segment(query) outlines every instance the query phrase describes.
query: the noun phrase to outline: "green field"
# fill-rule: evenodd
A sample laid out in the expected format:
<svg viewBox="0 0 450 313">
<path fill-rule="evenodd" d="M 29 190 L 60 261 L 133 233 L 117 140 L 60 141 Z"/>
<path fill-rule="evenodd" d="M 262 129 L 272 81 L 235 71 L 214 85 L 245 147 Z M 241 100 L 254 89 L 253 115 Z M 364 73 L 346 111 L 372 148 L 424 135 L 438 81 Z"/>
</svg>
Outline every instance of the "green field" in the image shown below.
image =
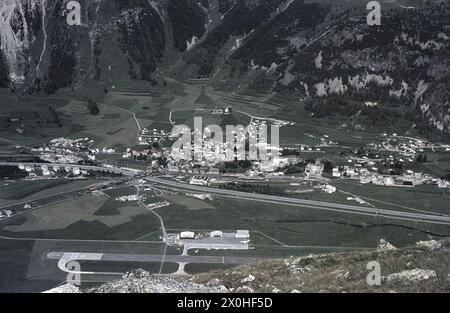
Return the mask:
<svg viewBox="0 0 450 313">
<path fill-rule="evenodd" d="M 31 201 L 42 198 L 65 192 L 68 192 L 84 188 L 100 181 L 91 179 L 81 180 L 74 180 L 56 179 L 54 180 L 46 180 L 28 181 L 24 180 L 11 182 L 9 181 L 0 181 L 0 203 L 7 205 L 18 201 L 22 202 Z"/>
<path fill-rule="evenodd" d="M 288 246 L 305 247 L 321 249 L 326 248 L 337 249 L 350 247 L 359 248 L 375 248 L 381 238 L 385 238 L 395 245 L 404 246 L 420 240 L 428 239 L 428 231 L 433 235 L 449 235 L 448 227 L 396 221 L 334 212 L 316 210 L 307 208 L 259 203 L 250 201 L 218 198 L 211 203 L 217 209 L 204 211 L 192 210 L 180 205 L 174 205 L 157 210 L 164 220 L 167 228 L 171 231 L 188 230 L 199 231 L 248 229 L 254 232 L 261 232 L 263 236 L 258 236 L 254 245 L 265 246 L 281 246 L 280 242 Z M 286 256 L 300 249 L 289 249 L 283 249 Z M 256 253 L 261 250 L 260 246 L 255 248 Z"/>
<path fill-rule="evenodd" d="M 61 186 L 71 183 L 67 180 L 48 180 L 34 181 L 30 181 L 20 180 L 22 181 L 6 182 L 0 182 L 0 199 L 11 200 L 20 200 L 42 191 L 50 189 L 54 187 Z"/>
<path fill-rule="evenodd" d="M 0 235 L 7 237 L 19 238 L 70 239 L 99 240 L 135 240 L 151 234 L 154 239 L 159 239 L 160 224 L 156 217 L 145 208 L 134 202 L 119 202 L 103 196 L 89 196 L 47 206 L 21 214 L 19 218 L 14 219 L 0 226 Z M 116 195 L 128 194 L 127 188 L 113 190 Z"/>
</svg>

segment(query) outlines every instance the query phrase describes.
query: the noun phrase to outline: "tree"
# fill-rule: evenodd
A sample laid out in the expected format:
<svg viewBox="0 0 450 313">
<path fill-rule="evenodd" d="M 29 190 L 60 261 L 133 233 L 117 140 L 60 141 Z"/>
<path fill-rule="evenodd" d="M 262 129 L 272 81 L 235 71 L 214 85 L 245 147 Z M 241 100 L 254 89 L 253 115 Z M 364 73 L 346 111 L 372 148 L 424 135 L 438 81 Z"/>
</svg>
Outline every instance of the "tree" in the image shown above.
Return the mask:
<svg viewBox="0 0 450 313">
<path fill-rule="evenodd" d="M 90 114 L 94 115 L 98 115 L 100 112 L 100 110 L 96 102 L 90 99 L 89 98 L 88 104 L 87 106 L 90 113 Z"/>
<path fill-rule="evenodd" d="M 326 160 L 323 162 L 324 166 L 324 171 L 327 173 L 332 173 L 334 166 L 333 162 L 329 161 L 331 160 Z"/>
<path fill-rule="evenodd" d="M 427 162 L 428 156 L 426 154 L 422 153 L 418 155 L 416 159 L 417 162 L 421 163 L 425 163 Z"/>
</svg>

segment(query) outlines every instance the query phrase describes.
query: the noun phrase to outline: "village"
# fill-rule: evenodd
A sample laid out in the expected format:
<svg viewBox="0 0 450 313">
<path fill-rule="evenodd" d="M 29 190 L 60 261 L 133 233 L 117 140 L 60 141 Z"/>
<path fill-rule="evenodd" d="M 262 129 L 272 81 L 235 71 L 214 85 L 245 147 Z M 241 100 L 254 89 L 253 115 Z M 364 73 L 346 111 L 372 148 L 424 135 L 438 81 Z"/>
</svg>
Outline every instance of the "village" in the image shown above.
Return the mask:
<svg viewBox="0 0 450 313">
<path fill-rule="evenodd" d="M 450 188 L 450 182 L 442 177 L 436 177 L 428 173 L 416 170 L 426 159 L 426 151 L 448 153 L 450 149 L 449 145 L 431 143 L 422 139 L 383 134 L 381 144 L 370 143 L 364 148 L 342 148 L 339 158 L 331 160 L 327 152 L 328 148 L 340 147 L 338 143 L 329 139 L 329 135 L 323 134 L 318 145 L 307 145 L 301 144 L 279 147 L 268 144 L 267 139 L 258 132 L 261 126 L 266 126 L 266 121 L 254 120 L 255 132 L 245 134 L 244 140 L 237 140 L 238 133 L 233 133 L 236 139 L 234 143 L 220 143 L 207 136 L 203 136 L 200 151 L 193 141 L 189 148 L 173 148 L 174 137 L 165 130 L 144 128 L 138 135 L 138 145 L 119 149 L 112 147 L 97 147 L 94 140 L 87 138 L 73 140 L 62 138 L 53 139 L 49 143 L 30 151 L 38 154 L 42 164 L 32 164 L 22 163 L 18 165 L 20 170 L 27 173 L 25 180 L 53 179 L 58 178 L 83 179 L 101 174 L 103 169 L 118 173 L 122 168 L 131 168 L 137 163 L 149 173 L 172 176 L 176 178 L 184 175 L 189 177 L 188 182 L 193 185 L 207 186 L 216 181 L 219 176 L 228 177 L 227 182 L 252 180 L 275 184 L 281 180 L 294 183 L 300 180 L 314 181 L 323 186 L 322 191 L 326 193 L 336 193 L 333 181 L 348 180 L 364 185 L 410 188 L 427 185 L 438 188 Z M 250 147 L 268 150 L 268 158 L 264 160 L 248 160 Z M 196 161 L 193 156 L 197 153 L 201 153 L 201 161 Z M 112 156 L 106 160 L 101 157 L 106 155 Z"/>
</svg>

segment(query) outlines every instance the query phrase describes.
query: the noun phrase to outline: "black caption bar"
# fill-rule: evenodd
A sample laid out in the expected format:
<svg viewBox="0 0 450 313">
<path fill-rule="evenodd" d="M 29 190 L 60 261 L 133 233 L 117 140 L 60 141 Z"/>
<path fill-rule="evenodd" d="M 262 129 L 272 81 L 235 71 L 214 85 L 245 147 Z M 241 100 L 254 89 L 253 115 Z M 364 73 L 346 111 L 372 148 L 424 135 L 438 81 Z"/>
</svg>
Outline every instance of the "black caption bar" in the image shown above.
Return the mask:
<svg viewBox="0 0 450 313">
<path fill-rule="evenodd" d="M 217 295 L 209 294 L 205 295 L 202 294 L 198 295 L 184 295 L 179 297 L 176 302 L 176 310 L 183 311 L 188 311 L 192 310 L 197 311 L 213 312 L 230 311 L 236 312 L 238 310 L 261 312 L 268 312 L 272 310 L 274 306 L 273 296 L 249 295 Z"/>
</svg>

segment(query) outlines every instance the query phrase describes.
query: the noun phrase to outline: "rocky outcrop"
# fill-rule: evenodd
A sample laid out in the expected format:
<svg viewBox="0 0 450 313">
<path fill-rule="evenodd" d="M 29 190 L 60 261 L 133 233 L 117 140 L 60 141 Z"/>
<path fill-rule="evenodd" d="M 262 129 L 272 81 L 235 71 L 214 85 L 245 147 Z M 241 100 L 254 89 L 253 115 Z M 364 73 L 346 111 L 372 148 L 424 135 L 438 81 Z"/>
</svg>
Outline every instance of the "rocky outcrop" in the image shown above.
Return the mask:
<svg viewBox="0 0 450 313">
<path fill-rule="evenodd" d="M 439 242 L 435 240 L 430 240 L 432 241 L 423 241 L 417 242 L 416 246 L 428 249 L 432 251 L 438 250 L 442 248 L 442 244 Z"/>
<path fill-rule="evenodd" d="M 385 239 L 381 239 L 377 248 L 377 252 L 381 252 L 392 251 L 396 250 L 396 247 L 395 247 L 386 240 Z"/>
<path fill-rule="evenodd" d="M 375 251 L 335 254 L 313 255 L 302 257 L 292 257 L 279 262 L 272 262 L 255 265 L 242 266 L 236 269 L 197 275 L 193 280 L 200 283 L 216 279 L 232 292 L 237 292 L 249 288 L 254 292 L 397 292 L 450 292 L 450 282 L 448 278 L 448 271 L 450 267 L 450 244 L 448 240 L 419 243 L 415 246 L 404 248 L 395 248 L 386 240 L 380 240 L 380 247 Z M 380 264 L 381 284 L 372 286 L 368 284 L 368 278 L 374 268 L 368 264 Z"/>
<path fill-rule="evenodd" d="M 25 0 L 2 0 L 0 3 L 0 49 L 3 55 L 3 62 L 6 64 L 10 82 L 22 82 L 28 73 L 32 64 L 30 57 L 32 47 L 40 31 L 45 1 Z M 0 71 L 2 61 L 0 56 Z"/>
<path fill-rule="evenodd" d="M 77 287 L 73 285 L 69 284 L 65 284 L 65 285 L 60 286 L 50 290 L 43 292 L 46 293 L 81 293 L 81 290 Z"/>
<path fill-rule="evenodd" d="M 436 272 L 432 270 L 414 269 L 412 270 L 408 270 L 397 273 L 391 274 L 383 278 L 384 281 L 389 284 L 399 283 L 403 284 L 418 283 L 429 280 L 433 280 L 437 278 Z"/>
<path fill-rule="evenodd" d="M 208 293 L 227 292 L 227 290 L 224 286 L 217 283 L 203 284 L 198 284 L 183 278 L 175 278 L 167 276 L 159 276 L 153 275 L 143 270 L 137 270 L 124 275 L 121 280 L 105 284 L 99 287 L 88 290 L 85 292 L 92 293 Z"/>
<path fill-rule="evenodd" d="M 193 38 L 200 38 L 205 31 L 206 20 L 205 7 L 208 3 L 189 0 L 178 1 L 146 0 L 121 1 L 117 0 L 105 1 L 95 1 L 79 0 L 82 10 L 82 26 L 69 26 L 66 21 L 67 10 L 66 6 L 69 0 L 5 0 L 0 2 L 0 88 L 12 85 L 33 92 L 44 90 L 48 93 L 52 93 L 61 88 L 68 87 L 79 88 L 87 80 L 99 81 L 114 74 L 124 77 L 155 82 L 153 75 L 165 54 L 168 40 L 175 40 L 174 44 L 181 52 L 186 50 L 187 42 L 191 42 Z M 176 19 L 183 16 L 182 25 Z M 172 27 L 168 27 L 172 20 Z"/>
</svg>

